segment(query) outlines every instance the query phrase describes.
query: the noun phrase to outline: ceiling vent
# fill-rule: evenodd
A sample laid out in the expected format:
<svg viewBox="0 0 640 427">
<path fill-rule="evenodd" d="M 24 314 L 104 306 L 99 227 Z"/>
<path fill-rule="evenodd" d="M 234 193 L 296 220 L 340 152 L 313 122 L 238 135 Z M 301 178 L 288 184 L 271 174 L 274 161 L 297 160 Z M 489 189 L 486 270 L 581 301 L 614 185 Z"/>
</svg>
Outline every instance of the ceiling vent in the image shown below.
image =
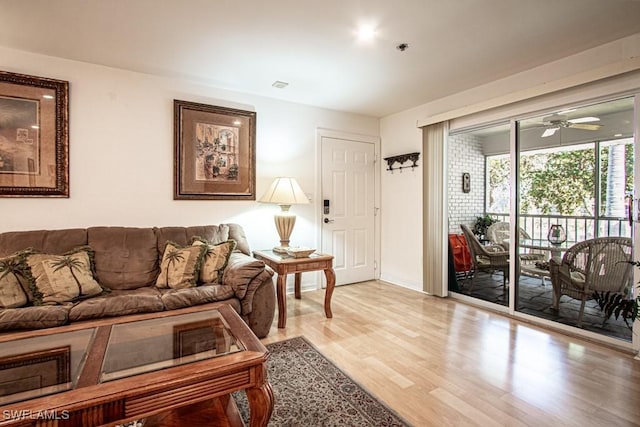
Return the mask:
<svg viewBox="0 0 640 427">
<path fill-rule="evenodd" d="M 280 89 L 286 88 L 288 85 L 288 83 L 286 82 L 280 81 L 276 81 L 271 85 L 274 87 Z"/>
</svg>

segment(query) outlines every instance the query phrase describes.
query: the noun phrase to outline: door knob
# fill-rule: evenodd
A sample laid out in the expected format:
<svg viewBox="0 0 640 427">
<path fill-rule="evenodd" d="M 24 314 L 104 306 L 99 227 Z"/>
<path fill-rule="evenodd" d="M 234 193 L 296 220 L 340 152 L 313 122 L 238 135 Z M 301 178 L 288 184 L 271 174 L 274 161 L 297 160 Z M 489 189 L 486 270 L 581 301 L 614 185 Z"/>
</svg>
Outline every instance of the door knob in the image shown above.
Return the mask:
<svg viewBox="0 0 640 427">
<path fill-rule="evenodd" d="M 334 221 L 335 220 L 331 220 L 328 218 L 324 218 L 324 223 L 327 224 Z"/>
</svg>

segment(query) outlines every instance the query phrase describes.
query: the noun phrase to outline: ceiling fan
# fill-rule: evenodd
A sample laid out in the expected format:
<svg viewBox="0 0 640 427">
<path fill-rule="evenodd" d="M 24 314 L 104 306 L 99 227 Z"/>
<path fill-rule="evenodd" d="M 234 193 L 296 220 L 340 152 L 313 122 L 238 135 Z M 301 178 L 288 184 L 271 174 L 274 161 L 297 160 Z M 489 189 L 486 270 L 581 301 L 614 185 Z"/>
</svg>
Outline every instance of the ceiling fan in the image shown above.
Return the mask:
<svg viewBox="0 0 640 427">
<path fill-rule="evenodd" d="M 602 125 L 593 123 L 601 120 L 597 117 L 589 116 L 572 119 L 568 119 L 566 115 L 554 114 L 553 115 L 543 118 L 543 123 L 540 125 L 546 128 L 541 137 L 548 137 L 554 135 L 560 128 L 570 128 L 595 131 L 600 129 Z"/>
</svg>

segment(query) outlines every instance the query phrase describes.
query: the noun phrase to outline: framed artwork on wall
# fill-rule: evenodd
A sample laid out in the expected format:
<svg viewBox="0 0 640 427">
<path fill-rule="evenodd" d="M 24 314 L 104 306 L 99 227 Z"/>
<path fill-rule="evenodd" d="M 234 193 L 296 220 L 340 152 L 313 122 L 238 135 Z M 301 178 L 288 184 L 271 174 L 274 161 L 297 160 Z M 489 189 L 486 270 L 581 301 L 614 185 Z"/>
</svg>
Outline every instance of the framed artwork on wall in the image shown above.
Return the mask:
<svg viewBox="0 0 640 427">
<path fill-rule="evenodd" d="M 0 71 L 0 197 L 69 197 L 69 178 L 68 93 L 69 83 L 64 81 Z"/>
<path fill-rule="evenodd" d="M 174 100 L 174 199 L 255 200 L 255 154 L 256 112 L 202 104 L 178 100 Z"/>
</svg>

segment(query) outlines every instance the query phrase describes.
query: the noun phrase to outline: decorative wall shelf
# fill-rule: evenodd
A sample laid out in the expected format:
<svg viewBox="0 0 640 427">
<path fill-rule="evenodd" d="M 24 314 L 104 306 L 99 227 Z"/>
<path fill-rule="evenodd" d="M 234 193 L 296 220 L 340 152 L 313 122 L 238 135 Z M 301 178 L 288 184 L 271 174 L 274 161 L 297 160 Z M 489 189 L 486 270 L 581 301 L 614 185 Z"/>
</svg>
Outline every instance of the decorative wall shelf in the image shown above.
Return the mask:
<svg viewBox="0 0 640 427">
<path fill-rule="evenodd" d="M 387 170 L 392 171 L 397 170 L 401 170 L 407 168 L 413 169 L 418 166 L 417 161 L 418 163 L 420 152 L 414 152 L 416 153 L 411 153 L 393 156 L 388 157 L 383 159 L 387 162 L 388 166 Z M 402 166 L 394 167 L 394 164 L 397 163 L 403 164 L 408 161 L 412 161 L 412 164 L 407 166 Z"/>
</svg>

